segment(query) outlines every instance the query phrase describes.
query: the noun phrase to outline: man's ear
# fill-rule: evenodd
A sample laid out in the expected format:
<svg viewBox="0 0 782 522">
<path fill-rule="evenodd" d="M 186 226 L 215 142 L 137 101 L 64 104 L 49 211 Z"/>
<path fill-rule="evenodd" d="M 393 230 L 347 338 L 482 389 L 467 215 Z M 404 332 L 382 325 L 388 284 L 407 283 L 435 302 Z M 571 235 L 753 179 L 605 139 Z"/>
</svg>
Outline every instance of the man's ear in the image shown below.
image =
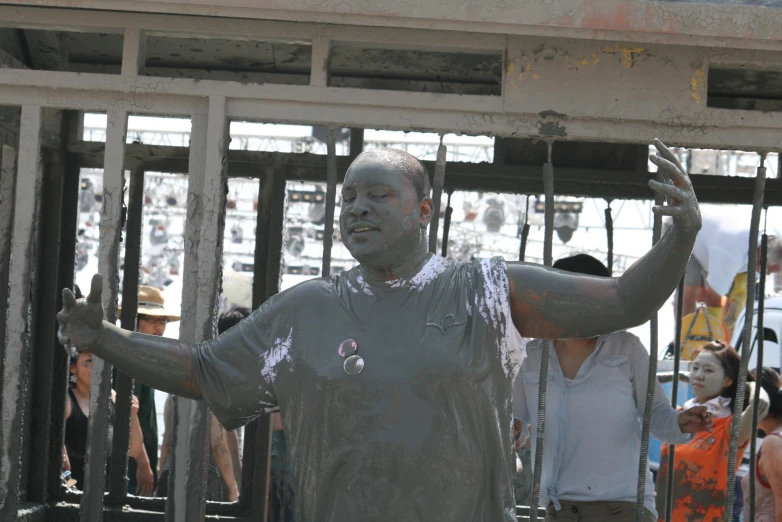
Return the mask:
<svg viewBox="0 0 782 522">
<path fill-rule="evenodd" d="M 424 229 L 428 227 L 432 219 L 433 209 L 433 200 L 429 197 L 425 197 L 420 201 L 419 206 L 419 212 L 420 226 Z"/>
</svg>

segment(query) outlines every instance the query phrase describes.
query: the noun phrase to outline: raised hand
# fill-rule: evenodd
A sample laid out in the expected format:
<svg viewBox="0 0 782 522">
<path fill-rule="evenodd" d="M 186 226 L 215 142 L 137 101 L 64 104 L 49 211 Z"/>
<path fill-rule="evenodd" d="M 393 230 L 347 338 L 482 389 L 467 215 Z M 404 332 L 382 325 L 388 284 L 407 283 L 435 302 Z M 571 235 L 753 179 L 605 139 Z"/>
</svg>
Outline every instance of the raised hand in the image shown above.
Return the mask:
<svg viewBox="0 0 782 522">
<path fill-rule="evenodd" d="M 58 339 L 72 357 L 83 351 L 92 351 L 103 327 L 102 323 L 104 315 L 101 299 L 102 287 L 102 278 L 100 274 L 95 274 L 92 279 L 90 292 L 86 299 L 76 299 L 70 289 L 63 289 L 63 309 L 56 315 L 59 324 Z"/>
<path fill-rule="evenodd" d="M 689 176 L 676 157 L 660 140 L 655 139 L 654 144 L 657 149 L 657 153 L 649 156 L 651 162 L 658 166 L 657 180 L 649 180 L 650 188 L 666 197 L 667 206 L 653 206 L 653 212 L 662 215 L 672 216 L 675 223 L 682 230 L 698 231 L 701 227 L 701 217 L 698 203 Z"/>
</svg>

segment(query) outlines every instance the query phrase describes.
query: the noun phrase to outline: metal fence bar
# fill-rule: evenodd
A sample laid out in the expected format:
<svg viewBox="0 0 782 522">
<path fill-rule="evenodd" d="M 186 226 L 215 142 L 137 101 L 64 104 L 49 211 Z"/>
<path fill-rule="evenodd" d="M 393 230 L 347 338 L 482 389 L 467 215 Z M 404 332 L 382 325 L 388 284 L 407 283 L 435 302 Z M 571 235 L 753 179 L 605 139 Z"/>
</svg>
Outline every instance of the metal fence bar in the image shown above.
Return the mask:
<svg viewBox="0 0 782 522">
<path fill-rule="evenodd" d="M 758 301 L 757 332 L 757 344 L 756 385 L 752 404 L 758 405 L 760 393 L 762 387 L 764 346 L 764 323 L 765 291 L 767 260 L 768 237 L 764 229 L 761 241 L 760 262 L 759 261 L 760 277 Z M 759 416 L 759 408 L 754 408 L 753 411 L 750 450 L 749 483 L 750 485 L 748 515 L 745 519 L 749 521 L 755 521 L 756 505 L 756 480 L 754 480 L 756 468 L 757 442 L 757 436 Z"/>
<path fill-rule="evenodd" d="M 677 289 L 677 296 L 675 320 L 674 355 L 673 376 L 671 398 L 671 404 L 675 408 L 678 402 L 678 391 L 681 356 L 681 339 L 683 308 L 684 276 L 682 276 Z M 675 452 L 676 446 L 672 444 L 668 446 L 668 462 L 667 460 L 668 471 L 667 480 L 665 484 L 665 512 L 663 515 L 666 522 L 671 522 L 674 486 L 673 473 L 675 462 Z"/>
<path fill-rule="evenodd" d="M 136 327 L 142 237 L 142 213 L 144 198 L 144 168 L 141 164 L 131 171 L 129 185 L 122 297 L 121 326 L 124 330 L 134 331 Z M 106 499 L 106 505 L 120 505 L 124 500 L 127 493 L 128 451 L 130 436 L 131 397 L 133 393 L 133 379 L 124 373 L 117 371 L 115 383 L 116 398 L 115 405 L 115 423 L 113 434 L 109 479 L 109 494 Z"/>
<path fill-rule="evenodd" d="M 127 111 L 121 108 L 114 108 L 107 113 L 106 151 L 104 158 L 103 193 L 100 228 L 99 270 L 104 279 L 102 300 L 106 321 L 116 323 L 116 315 L 119 275 L 118 261 L 123 199 L 125 143 L 127 124 Z M 103 513 L 107 451 L 106 437 L 109 426 L 109 417 L 111 382 L 111 366 L 98 357 L 93 357 L 91 378 L 90 401 L 84 492 L 81 503 L 81 519 L 85 522 L 102 521 Z M 86 296 L 89 289 L 83 289 Z"/>
<path fill-rule="evenodd" d="M 6 338 L 5 334 L 8 297 L 8 282 L 11 246 L 12 229 L 13 224 L 15 193 L 14 193 L 17 174 L 16 166 L 17 158 L 17 153 L 16 149 L 7 145 L 3 145 L 0 149 L 0 238 L 9 238 L 0 242 L 0 354 L 4 348 Z"/>
<path fill-rule="evenodd" d="M 441 254 L 442 257 L 447 257 L 448 251 L 448 245 L 449 237 L 450 225 L 453 209 L 451 206 L 451 198 L 454 190 L 449 190 L 445 216 L 444 217 L 443 232 L 443 236 Z"/>
<path fill-rule="evenodd" d="M 266 264 L 266 300 L 279 292 L 281 278 L 282 252 L 286 204 L 286 181 L 284 172 L 269 172 L 273 182 L 271 188 L 270 200 L 268 236 L 268 252 Z M 269 482 L 271 431 L 270 415 L 264 415 L 259 420 L 256 427 L 254 446 L 254 456 L 251 483 L 255 489 L 252 499 L 250 519 L 260 522 L 266 521 L 268 514 L 268 499 L 267 495 Z"/>
<path fill-rule="evenodd" d="M 530 505 L 530 520 L 533 522 L 537 521 L 540 493 L 540 484 L 543 462 L 543 455 L 545 440 L 546 402 L 547 380 L 549 357 L 552 341 L 547 340 L 542 343 L 538 401 L 536 444 L 533 477 L 533 484 Z M 544 265 L 552 266 L 554 205 L 554 173 L 551 161 L 552 144 L 548 142 L 548 160 L 543 166 L 543 175 L 545 194 L 545 229 L 544 252 Z"/>
<path fill-rule="evenodd" d="M 0 430 L 0 520 L 15 520 L 20 495 L 22 468 L 22 436 L 25 420 L 25 396 L 27 392 L 32 329 L 30 322 L 32 311 L 32 289 L 34 282 L 34 265 L 36 258 L 36 231 L 40 209 L 42 185 L 41 145 L 43 109 L 39 106 L 24 106 L 22 110 L 19 139 L 18 174 L 15 187 L 15 213 L 12 230 L 9 271 L 9 281 L 1 284 L 9 284 L 7 313 L 3 319 L 7 324 L 2 381 L 2 421 Z"/>
<path fill-rule="evenodd" d="M 28 486 L 28 500 L 40 503 L 56 502 L 60 498 L 64 425 L 65 392 L 68 369 L 68 356 L 57 340 L 57 323 L 48 320 L 62 307 L 62 288 L 72 288 L 73 282 L 78 205 L 79 169 L 63 150 L 44 151 L 44 162 L 43 208 L 48 209 L 42 216 L 42 250 L 38 265 L 42 278 L 38 286 L 39 299 L 38 318 L 38 329 L 31 386 L 33 397 L 31 421 L 32 445 Z M 79 114 L 68 111 L 62 117 L 69 128 L 78 118 Z"/>
<path fill-rule="evenodd" d="M 528 221 L 529 205 L 529 194 L 526 197 L 526 208 L 524 218 L 524 223 L 521 229 L 520 235 L 521 239 L 520 240 L 519 261 L 524 262 L 526 255 L 526 249 L 530 228 Z"/>
<path fill-rule="evenodd" d="M 184 246 L 183 287 L 181 305 L 180 340 L 191 343 L 196 343 L 196 313 L 198 306 L 198 281 L 200 233 L 203 211 L 203 197 L 206 162 L 206 150 L 208 118 L 206 110 L 195 112 L 191 117 L 191 131 L 189 153 L 187 218 L 185 223 Z M 186 500 L 186 477 L 189 466 L 190 430 L 190 421 L 196 401 L 175 397 L 174 402 L 173 440 L 171 444 L 170 467 L 165 513 L 165 521 L 173 522 L 184 507 Z"/>
<path fill-rule="evenodd" d="M 647 389 L 645 401 L 638 471 L 636 507 L 635 522 L 643 522 L 644 518 L 646 485 L 646 479 L 648 467 L 648 450 L 652 411 L 656 386 L 658 351 L 658 312 L 655 312 L 650 321 L 650 333 L 649 364 L 647 376 Z M 605 211 L 609 246 L 609 264 L 612 260 L 613 234 L 613 228 L 610 205 Z M 654 246 L 660 239 L 662 227 L 662 220 L 660 214 L 654 214 L 652 245 Z M 658 196 L 656 204 L 661 205 L 664 199 Z"/>
<path fill-rule="evenodd" d="M 433 209 L 429 233 L 429 251 L 436 254 L 437 238 L 439 224 L 441 201 L 445 178 L 446 158 L 447 149 L 443 144 L 443 137 L 441 134 L 440 139 L 440 144 L 437 151 L 437 155 L 433 179 L 433 193 L 432 197 L 433 203 Z"/>
<path fill-rule="evenodd" d="M 607 201 L 607 206 L 604 212 L 605 218 L 605 225 L 607 237 L 607 266 L 609 274 L 613 274 L 613 247 L 614 242 L 613 225 L 612 210 L 610 205 L 610 201 Z"/>
<path fill-rule="evenodd" d="M 327 180 L 326 201 L 324 231 L 323 242 L 323 250 L 321 276 L 326 277 L 330 276 L 331 262 L 331 253 L 333 244 L 334 226 L 334 220 L 336 200 L 337 171 L 336 156 L 336 128 L 330 127 L 327 141 Z"/>
<path fill-rule="evenodd" d="M 762 209 L 766 175 L 765 161 L 766 153 L 760 153 L 760 165 L 757 170 L 749 239 L 746 306 L 740 369 L 738 377 L 738 386 L 735 400 L 728 459 L 728 476 L 726 502 L 726 507 L 724 517 L 724 522 L 732 522 L 735 496 L 735 486 L 738 437 L 742 410 L 746 391 L 745 389 L 751 344 L 751 336 L 754 311 L 755 286 L 757 253 L 757 241 L 759 230 L 760 213 Z"/>
</svg>

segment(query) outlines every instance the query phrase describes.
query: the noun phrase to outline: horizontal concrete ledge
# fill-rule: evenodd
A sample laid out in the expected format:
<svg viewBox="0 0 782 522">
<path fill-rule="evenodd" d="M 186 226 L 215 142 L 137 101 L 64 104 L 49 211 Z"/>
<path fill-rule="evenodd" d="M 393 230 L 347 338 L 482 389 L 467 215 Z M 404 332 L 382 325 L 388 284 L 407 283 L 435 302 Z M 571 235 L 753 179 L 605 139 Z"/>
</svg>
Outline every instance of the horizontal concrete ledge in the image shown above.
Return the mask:
<svg viewBox="0 0 782 522">
<path fill-rule="evenodd" d="M 601 39 L 618 35 L 635 35 L 650 42 L 666 41 L 678 37 L 688 38 L 752 40 L 757 42 L 782 40 L 782 1 L 766 0 L 764 8 L 735 1 L 708 4 L 704 2 L 625 0 L 559 0 L 555 2 L 541 2 L 537 0 L 520 0 L 510 3 L 499 0 L 466 0 L 455 6 L 448 3 L 422 2 L 413 4 L 396 0 L 380 3 L 331 0 L 291 0 L 284 2 L 269 0 L 140 0 L 133 2 L 122 0 L 69 0 L 68 7 L 79 9 L 94 9 L 243 18 L 406 28 L 416 28 L 509 34 L 530 34 Z M 62 7 L 61 0 L 4 0 L 5 4 Z"/>
</svg>

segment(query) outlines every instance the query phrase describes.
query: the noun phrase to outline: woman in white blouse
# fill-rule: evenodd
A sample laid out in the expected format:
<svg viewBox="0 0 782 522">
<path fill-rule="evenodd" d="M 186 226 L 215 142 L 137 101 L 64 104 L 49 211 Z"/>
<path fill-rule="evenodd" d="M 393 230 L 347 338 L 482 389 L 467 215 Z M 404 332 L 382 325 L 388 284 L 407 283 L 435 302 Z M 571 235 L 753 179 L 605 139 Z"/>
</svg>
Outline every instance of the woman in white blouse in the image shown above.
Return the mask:
<svg viewBox="0 0 782 522">
<path fill-rule="evenodd" d="M 549 359 L 544 457 L 540 493 L 541 505 L 546 507 L 548 520 L 590 522 L 634 522 L 641 434 L 639 419 L 643 417 L 647 387 L 649 355 L 637 337 L 624 330 L 595 338 L 560 340 L 553 343 Z M 656 438 L 673 443 L 686 442 L 692 433 L 710 429 L 711 419 L 703 406 L 679 412 L 672 408 L 658 382 L 656 388 L 651 421 L 651 432 Z M 537 408 L 541 354 L 541 341 L 535 340 L 527 345 L 527 355 L 514 385 L 513 409 L 515 417 L 534 434 L 537 427 Z M 601 277 L 610 277 L 607 268 L 592 256 L 581 254 L 558 260 L 552 267 L 562 270 Z M 656 521 L 654 482 L 647 467 L 645 506 L 645 522 Z M 533 436 L 532 453 L 536 450 Z"/>
</svg>

